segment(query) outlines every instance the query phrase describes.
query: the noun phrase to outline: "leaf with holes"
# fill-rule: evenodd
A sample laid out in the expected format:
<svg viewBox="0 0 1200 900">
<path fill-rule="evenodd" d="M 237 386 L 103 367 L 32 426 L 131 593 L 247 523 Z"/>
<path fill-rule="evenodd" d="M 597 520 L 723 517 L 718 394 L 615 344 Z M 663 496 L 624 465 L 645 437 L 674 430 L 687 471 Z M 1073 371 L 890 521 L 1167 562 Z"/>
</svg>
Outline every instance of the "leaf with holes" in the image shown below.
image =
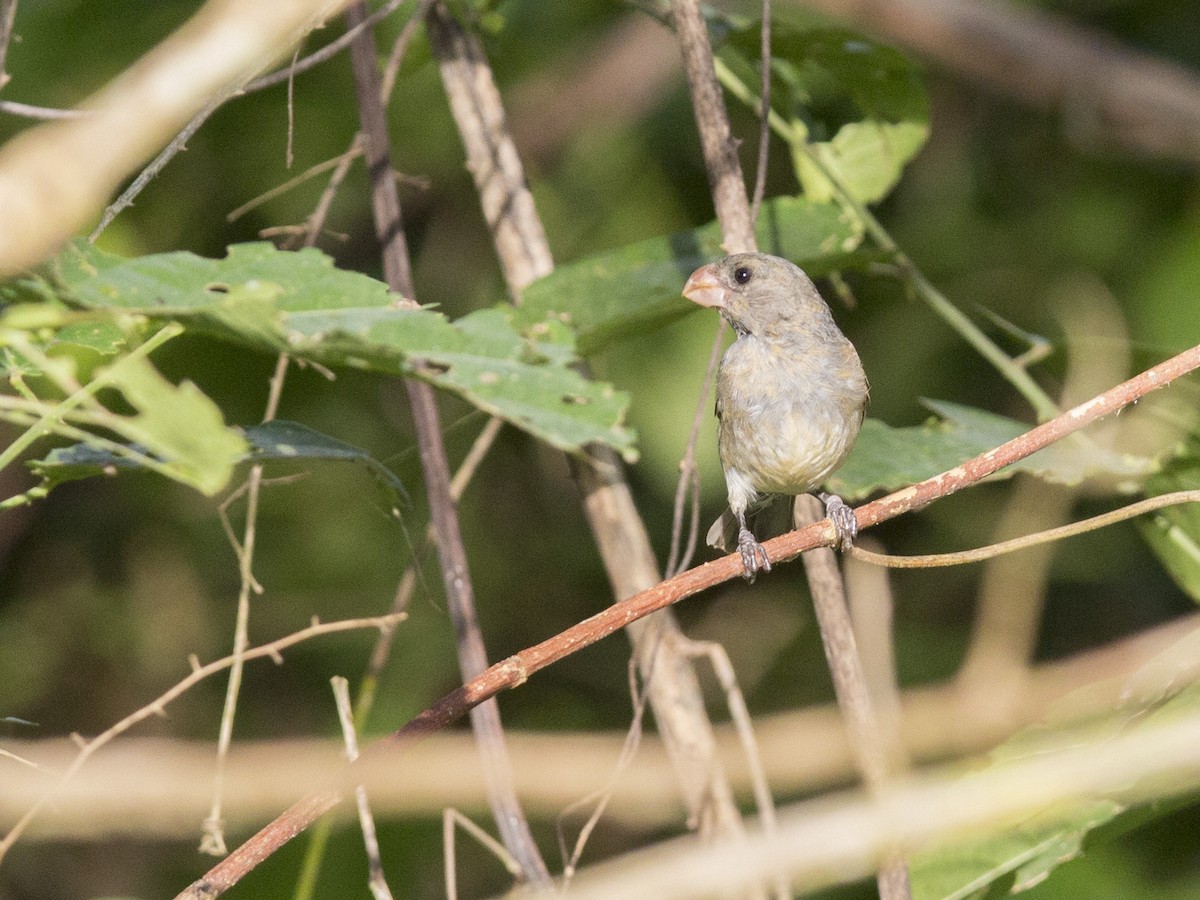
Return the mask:
<svg viewBox="0 0 1200 900">
<path fill-rule="evenodd" d="M 435 310 L 412 307 L 374 278 L 335 268 L 331 259 L 318 251 L 284 252 L 265 242 L 231 246 L 225 259 L 211 260 L 184 251 L 124 260 L 81 243 L 65 250 L 49 268 L 49 281 L 62 301 L 77 308 L 112 311 L 176 321 L 195 332 L 269 352 L 282 352 L 329 367 L 348 367 L 419 378 L 454 393 L 561 449 L 574 452 L 590 441 L 609 444 L 629 459 L 635 459 L 634 434 L 623 425 L 628 397 L 608 385 L 590 381 L 568 365 L 575 359 L 569 349 L 518 333 L 507 310 L 481 310 L 453 323 Z"/>
</svg>

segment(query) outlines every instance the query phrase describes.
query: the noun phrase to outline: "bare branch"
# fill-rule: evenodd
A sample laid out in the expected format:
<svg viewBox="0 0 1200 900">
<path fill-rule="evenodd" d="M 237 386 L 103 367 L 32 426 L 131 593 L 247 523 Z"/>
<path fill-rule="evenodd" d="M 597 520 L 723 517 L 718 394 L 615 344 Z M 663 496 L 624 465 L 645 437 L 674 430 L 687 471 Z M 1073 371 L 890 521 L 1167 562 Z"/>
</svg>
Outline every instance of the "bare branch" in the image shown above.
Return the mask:
<svg viewBox="0 0 1200 900">
<path fill-rule="evenodd" d="M 482 196 L 485 188 L 510 198 L 497 208 L 490 200 L 484 205 L 511 296 L 518 299 L 530 281 L 551 271 L 552 260 L 543 227 L 534 205 L 482 44 L 440 8 L 429 19 L 432 43 L 439 60 L 444 84 Z M 682 634 L 670 613 L 633 624 L 629 633 L 658 729 L 671 748 L 690 821 L 703 832 L 736 832 L 742 825 L 729 785 L 716 757 L 715 742 L 693 666 L 678 646 Z M 595 445 L 570 461 L 583 493 L 585 513 L 618 601 L 657 583 L 661 578 L 646 528 L 635 506 L 619 458 L 609 449 Z"/>
<path fill-rule="evenodd" d="M 96 737 L 85 743 L 61 777 L 60 784 L 66 784 L 96 751 L 149 717 L 162 714 L 166 706 L 185 693 L 201 680 L 231 667 L 236 659 L 232 655 L 205 665 L 194 664 L 190 674 L 153 701 L 127 716 Z M 267 657 L 275 659 L 285 650 L 303 641 L 319 636 L 357 629 L 391 627 L 407 615 L 403 614 L 323 623 L 314 620 L 310 626 L 295 633 L 267 644 L 247 650 L 240 656 L 245 661 Z M 48 803 L 54 799 L 52 795 L 45 798 L 28 811 L 0 842 L 0 860 Z"/>
<path fill-rule="evenodd" d="M 486 651 L 475 610 L 473 589 L 451 486 L 449 468 L 441 433 L 441 423 L 432 386 L 410 379 L 405 384 L 410 403 L 448 605 L 455 628 L 460 666 L 465 681 L 487 669 Z M 372 32 L 368 28 L 357 35 L 351 47 L 365 158 L 372 184 L 372 203 L 377 233 L 382 247 L 384 272 L 390 287 L 411 300 L 414 294 L 398 193 L 390 162 L 389 139 Z M 535 885 L 549 884 L 550 877 L 533 839 L 513 787 L 511 770 L 497 705 L 493 702 L 472 711 L 472 724 L 479 741 L 482 759 L 489 776 L 493 813 L 506 846 L 521 865 L 525 880 Z M 351 28 L 367 18 L 367 4 L 358 1 L 347 10 L 347 20 Z"/>
</svg>

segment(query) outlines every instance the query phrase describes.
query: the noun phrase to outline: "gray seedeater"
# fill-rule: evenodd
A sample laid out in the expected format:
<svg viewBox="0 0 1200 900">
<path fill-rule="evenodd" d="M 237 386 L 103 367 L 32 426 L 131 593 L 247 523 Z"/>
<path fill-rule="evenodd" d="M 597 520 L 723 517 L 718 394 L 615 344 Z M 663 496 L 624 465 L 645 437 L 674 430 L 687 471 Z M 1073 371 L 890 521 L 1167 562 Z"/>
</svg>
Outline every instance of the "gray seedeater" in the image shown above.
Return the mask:
<svg viewBox="0 0 1200 900">
<path fill-rule="evenodd" d="M 719 422 L 718 448 L 728 490 L 729 510 L 708 532 L 709 544 L 727 550 L 726 532 L 736 526 L 736 543 L 749 581 L 761 570 L 771 570 L 766 552 L 747 526 L 747 514 L 760 504 L 760 495 L 796 495 L 815 491 L 846 458 L 858 435 L 868 398 L 868 382 L 855 348 L 837 327 L 829 308 L 807 275 L 795 264 L 774 256 L 756 253 L 732 255 L 696 270 L 688 279 L 682 293 L 693 302 L 718 309 L 738 335 L 723 356 L 717 376 L 716 412 Z M 850 545 L 858 526 L 851 508 L 834 494 L 819 494 L 844 546 Z"/>
</svg>

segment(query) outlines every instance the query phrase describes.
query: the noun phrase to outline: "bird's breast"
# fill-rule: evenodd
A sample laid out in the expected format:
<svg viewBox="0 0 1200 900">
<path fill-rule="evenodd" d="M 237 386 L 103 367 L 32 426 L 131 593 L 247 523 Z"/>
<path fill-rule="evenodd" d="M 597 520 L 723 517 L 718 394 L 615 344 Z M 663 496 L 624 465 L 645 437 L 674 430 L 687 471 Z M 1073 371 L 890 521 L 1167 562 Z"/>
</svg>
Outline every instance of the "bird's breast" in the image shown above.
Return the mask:
<svg viewBox="0 0 1200 900">
<path fill-rule="evenodd" d="M 732 344 L 722 361 L 717 388 L 720 412 L 719 447 L 723 468 L 739 470 L 761 492 L 800 494 L 816 488 L 844 460 L 859 433 L 867 392 L 866 380 L 856 353 L 846 340 L 844 345 L 816 345 L 806 348 L 785 346 L 745 337 Z"/>
</svg>

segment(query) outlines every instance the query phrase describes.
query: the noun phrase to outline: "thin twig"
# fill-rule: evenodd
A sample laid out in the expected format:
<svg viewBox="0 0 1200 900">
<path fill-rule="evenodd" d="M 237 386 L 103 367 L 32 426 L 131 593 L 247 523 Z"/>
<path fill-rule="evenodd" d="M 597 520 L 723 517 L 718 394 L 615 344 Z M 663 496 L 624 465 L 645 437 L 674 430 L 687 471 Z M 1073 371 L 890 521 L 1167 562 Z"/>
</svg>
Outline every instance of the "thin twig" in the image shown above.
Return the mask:
<svg viewBox="0 0 1200 900">
<path fill-rule="evenodd" d="M 502 863 L 511 876 L 516 879 L 521 877 L 521 867 L 503 845 L 472 820 L 450 807 L 443 811 L 444 872 L 447 900 L 458 900 L 457 883 L 455 825 L 461 827 Z"/>
<path fill-rule="evenodd" d="M 762 12 L 760 42 L 761 76 L 759 117 L 760 123 L 758 150 L 754 185 L 751 202 L 751 221 L 757 223 L 760 208 L 764 197 L 768 163 L 770 130 L 771 82 L 772 51 L 771 46 L 771 0 L 762 0 Z"/>
<path fill-rule="evenodd" d="M 392 895 L 387 883 L 383 868 L 374 820 L 365 786 L 360 784 L 355 787 L 356 804 L 368 862 L 368 885 L 375 900 L 392 900 Z M 341 676 L 335 676 L 331 679 L 339 722 L 342 729 L 347 761 L 353 763 L 359 755 L 354 713 L 351 704 L 347 679 Z"/>
<path fill-rule="evenodd" d="M 60 786 L 72 779 L 94 753 L 147 718 L 162 715 L 168 705 L 201 681 L 232 666 L 236 658 L 232 655 L 204 665 L 194 660 L 192 672 L 154 700 L 119 721 L 81 746 L 78 754 L 59 779 Z M 406 616 L 402 614 L 321 623 L 315 619 L 308 627 L 267 644 L 246 650 L 241 656 L 243 662 L 267 657 L 278 660 L 283 651 L 301 642 L 315 637 L 359 629 L 392 627 Z M 52 792 L 22 816 L 0 842 L 0 861 L 37 816 L 55 798 Z"/>
<path fill-rule="evenodd" d="M 475 611 L 473 590 L 455 504 L 450 489 L 450 478 L 434 391 L 427 383 L 407 379 L 406 384 L 437 542 L 438 554 L 448 606 L 455 626 L 460 667 L 466 681 L 487 668 L 486 651 Z M 369 28 L 360 32 L 350 46 L 364 143 L 364 153 L 372 183 L 372 204 L 377 232 L 382 248 L 385 276 L 391 288 L 411 300 L 414 293 L 397 187 L 392 174 L 386 116 L 382 100 L 373 34 Z M 511 769 L 497 705 L 493 702 L 472 712 L 472 721 L 489 781 L 492 810 L 506 847 L 521 864 L 524 879 L 534 885 L 549 885 L 551 879 L 530 832 L 512 783 Z M 347 21 L 351 28 L 367 18 L 367 4 L 357 1 L 346 10 Z"/>
<path fill-rule="evenodd" d="M 45 121 L 70 119 L 86 117 L 91 114 L 86 110 L 53 108 L 27 104 L 22 102 L 9 100 L 0 100 L 0 112 L 22 117 Z"/>
<path fill-rule="evenodd" d="M 226 214 L 226 221 L 232 223 L 263 204 L 285 193 L 319 175 L 343 165 L 348 157 L 357 158 L 361 153 L 361 148 L 356 142 L 350 149 L 335 157 L 314 165 L 303 172 L 266 191 Z"/>
<path fill-rule="evenodd" d="M 409 47 L 433 5 L 436 0 L 420 0 L 413 14 L 405 24 L 394 42 L 384 67 L 381 79 L 381 96 L 385 104 L 390 100 L 398 77 L 400 67 Z"/>
<path fill-rule="evenodd" d="M 250 471 L 246 492 L 246 516 L 242 540 L 235 547 L 239 561 L 240 584 L 234 634 L 233 657 L 219 731 L 212 800 L 209 814 L 204 823 L 200 851 L 214 855 L 224 855 L 227 851 L 224 840 L 222 816 L 225 768 L 231 742 L 244 665 L 244 653 L 249 644 L 248 625 L 251 594 L 262 590 L 253 575 L 252 568 L 257 530 L 257 519 L 264 467 L 257 463 Z M 272 421 L 276 415 L 288 366 L 287 355 L 279 355 L 271 380 L 263 422 Z"/>
<path fill-rule="evenodd" d="M 361 22 L 318 50 L 286 67 L 254 79 L 245 86 L 240 93 L 251 93 L 281 84 L 323 63 L 351 45 L 357 36 L 389 16 L 408 0 L 389 0 L 380 9 L 368 16 Z"/>
<path fill-rule="evenodd" d="M 643 736 L 643 723 L 648 701 L 648 693 L 637 686 L 638 668 L 635 659 L 631 658 L 628 667 L 629 691 L 633 708 L 633 715 L 622 745 L 621 750 L 604 787 L 570 804 L 560 812 L 556 822 L 556 834 L 563 863 L 562 884 L 566 887 L 575 873 L 589 838 L 607 808 L 620 781 L 636 755 Z M 566 846 L 565 819 L 574 812 L 587 806 L 592 807 L 569 852 Z"/>
<path fill-rule="evenodd" d="M 937 554 L 900 556 L 877 553 L 854 547 L 851 552 L 854 557 L 868 563 L 893 568 L 933 568 L 975 563 L 1082 534 L 1156 510 L 1175 505 L 1200 501 L 1200 491 L 1181 491 L 1148 498 L 1105 513 L 1066 525 L 971 550 Z"/>
<path fill-rule="evenodd" d="M 0 0 L 0 89 L 4 88 L 11 78 L 6 69 L 7 55 L 13 32 L 18 0 Z"/>
<path fill-rule="evenodd" d="M 185 149 L 187 141 L 191 138 L 216 110 L 222 106 L 233 94 L 224 94 L 212 100 L 196 114 L 134 179 L 121 194 L 118 198 L 106 207 L 99 222 L 89 235 L 89 241 L 94 242 L 120 212 L 132 205 L 136 197 L 179 152 Z"/>
<path fill-rule="evenodd" d="M 670 550 L 665 574 L 670 577 L 689 567 L 696 548 L 699 526 L 698 509 L 699 495 L 698 472 L 695 453 L 702 424 L 709 414 L 709 398 L 713 379 L 720 361 L 727 328 L 727 322 L 721 317 L 715 334 L 703 382 L 698 398 L 684 454 L 679 464 L 680 474 L 674 501 Z M 689 491 L 693 499 L 692 514 L 689 521 L 688 539 L 681 557 L 680 549 L 683 521 L 683 511 Z"/>
<path fill-rule="evenodd" d="M 356 135 L 350 146 L 340 159 L 318 201 L 317 205 L 306 221 L 305 246 L 314 246 L 317 238 L 324 229 L 324 225 L 338 190 L 349 173 L 350 167 L 361 151 L 360 135 Z"/>
<path fill-rule="evenodd" d="M 293 148 L 294 144 L 294 83 L 295 69 L 300 50 L 299 45 L 294 52 L 292 62 L 288 72 L 286 105 L 287 115 L 286 143 L 285 154 L 285 169 L 291 170 L 294 160 Z"/>
</svg>

